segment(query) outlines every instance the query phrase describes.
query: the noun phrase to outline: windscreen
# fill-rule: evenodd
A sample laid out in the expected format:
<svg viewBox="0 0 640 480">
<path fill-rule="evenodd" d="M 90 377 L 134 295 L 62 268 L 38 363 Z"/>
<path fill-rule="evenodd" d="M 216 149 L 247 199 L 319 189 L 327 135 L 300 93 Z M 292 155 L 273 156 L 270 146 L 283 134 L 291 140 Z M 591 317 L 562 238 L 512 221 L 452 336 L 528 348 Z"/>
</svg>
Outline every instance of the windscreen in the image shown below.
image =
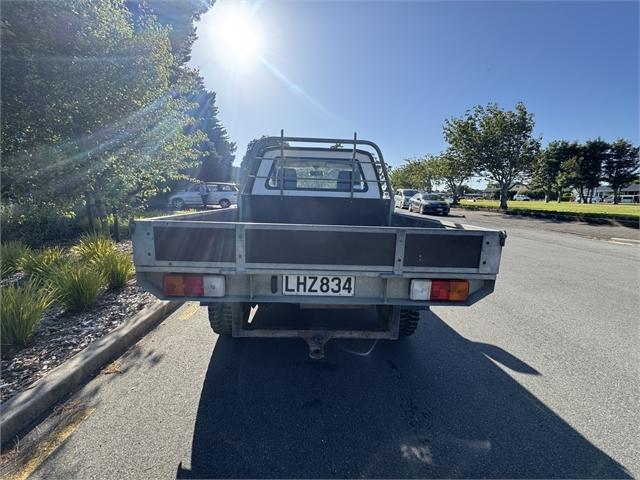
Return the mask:
<svg viewBox="0 0 640 480">
<path fill-rule="evenodd" d="M 284 162 L 280 163 L 279 158 L 275 160 L 266 183 L 267 188 L 279 190 L 282 180 L 283 190 L 290 190 L 351 191 L 352 163 L 351 159 L 328 159 L 296 158 L 286 157 Z M 367 190 L 367 184 L 364 180 L 360 164 L 356 160 L 353 171 L 353 192 L 363 192 Z"/>
<path fill-rule="evenodd" d="M 445 200 L 445 196 L 441 194 L 425 194 L 424 197 L 427 200 L 436 200 L 443 201 Z"/>
</svg>

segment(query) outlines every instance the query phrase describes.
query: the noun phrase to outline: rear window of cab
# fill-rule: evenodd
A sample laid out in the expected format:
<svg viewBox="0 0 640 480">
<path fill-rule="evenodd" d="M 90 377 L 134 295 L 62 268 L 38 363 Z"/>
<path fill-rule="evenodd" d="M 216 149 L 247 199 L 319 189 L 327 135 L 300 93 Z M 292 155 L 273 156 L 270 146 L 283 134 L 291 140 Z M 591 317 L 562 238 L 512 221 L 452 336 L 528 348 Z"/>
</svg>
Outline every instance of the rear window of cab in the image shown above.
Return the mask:
<svg viewBox="0 0 640 480">
<path fill-rule="evenodd" d="M 278 160 L 274 161 L 265 184 L 267 189 L 280 189 L 281 180 L 284 190 L 344 191 L 348 193 L 351 189 L 351 178 L 352 170 L 351 159 L 329 159 L 295 158 L 287 157 L 282 169 L 278 164 Z M 356 160 L 353 179 L 353 192 L 365 192 L 368 188 L 367 183 L 364 179 L 360 163 Z"/>
</svg>

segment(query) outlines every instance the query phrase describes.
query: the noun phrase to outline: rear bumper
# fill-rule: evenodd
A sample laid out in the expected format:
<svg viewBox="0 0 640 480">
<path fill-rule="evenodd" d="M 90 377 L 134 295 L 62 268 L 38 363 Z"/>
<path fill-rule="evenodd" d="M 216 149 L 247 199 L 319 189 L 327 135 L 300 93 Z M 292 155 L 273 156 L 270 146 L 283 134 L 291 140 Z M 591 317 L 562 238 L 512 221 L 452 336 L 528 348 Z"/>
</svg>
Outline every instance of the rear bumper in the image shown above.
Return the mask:
<svg viewBox="0 0 640 480">
<path fill-rule="evenodd" d="M 336 308 L 350 306 L 368 306 L 383 305 L 409 307 L 419 309 L 434 306 L 469 306 L 493 292 L 495 284 L 495 275 L 443 274 L 384 275 L 374 275 L 357 272 L 323 272 L 287 271 L 258 274 L 244 274 L 198 269 L 194 270 L 183 268 L 175 271 L 189 273 L 222 274 L 225 279 L 225 297 L 210 297 L 166 296 L 162 290 L 164 271 L 137 271 L 137 283 L 146 290 L 163 300 L 196 301 L 203 303 L 241 303 L 264 304 L 272 303 L 335 306 Z M 353 275 L 355 279 L 354 296 L 319 296 L 285 295 L 283 293 L 283 274 L 342 275 Z M 412 278 L 431 279 L 469 279 L 469 296 L 466 301 L 453 302 L 447 301 L 414 301 L 409 298 L 410 283 Z"/>
<path fill-rule="evenodd" d="M 451 211 L 449 207 L 442 208 L 444 207 L 437 207 L 429 206 L 428 205 L 422 207 L 424 212 L 426 213 L 441 214 L 447 214 Z"/>
</svg>

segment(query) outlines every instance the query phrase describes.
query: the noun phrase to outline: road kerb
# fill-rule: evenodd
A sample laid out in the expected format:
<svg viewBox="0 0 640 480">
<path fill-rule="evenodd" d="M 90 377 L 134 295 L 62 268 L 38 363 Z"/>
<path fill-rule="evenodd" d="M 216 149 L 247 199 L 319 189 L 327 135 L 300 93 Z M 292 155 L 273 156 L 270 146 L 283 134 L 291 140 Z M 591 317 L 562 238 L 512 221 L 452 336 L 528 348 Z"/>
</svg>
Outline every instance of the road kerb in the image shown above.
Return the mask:
<svg viewBox="0 0 640 480">
<path fill-rule="evenodd" d="M 152 330 L 180 306 L 182 302 L 157 301 L 137 314 L 105 336 L 99 339 L 34 383 L 33 386 L 0 405 L 0 442 L 3 448 L 20 434 L 24 433 L 52 407 L 82 385 L 105 365 L 118 357 Z"/>
</svg>

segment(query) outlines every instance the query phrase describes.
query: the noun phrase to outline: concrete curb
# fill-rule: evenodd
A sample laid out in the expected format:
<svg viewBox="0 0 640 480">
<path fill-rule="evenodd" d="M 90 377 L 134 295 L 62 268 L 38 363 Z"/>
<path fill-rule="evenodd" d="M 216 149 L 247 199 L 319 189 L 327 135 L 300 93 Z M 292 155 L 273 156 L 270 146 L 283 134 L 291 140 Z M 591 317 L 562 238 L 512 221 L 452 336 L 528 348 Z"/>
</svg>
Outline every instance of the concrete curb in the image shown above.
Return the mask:
<svg viewBox="0 0 640 480">
<path fill-rule="evenodd" d="M 75 390 L 108 363 L 118 357 L 158 325 L 180 306 L 182 302 L 159 301 L 146 308 L 105 336 L 97 340 L 34 383 L 32 387 L 17 395 L 0 406 L 0 444 L 4 447 L 8 442 L 24 432 L 46 412 L 59 401 Z"/>
</svg>

